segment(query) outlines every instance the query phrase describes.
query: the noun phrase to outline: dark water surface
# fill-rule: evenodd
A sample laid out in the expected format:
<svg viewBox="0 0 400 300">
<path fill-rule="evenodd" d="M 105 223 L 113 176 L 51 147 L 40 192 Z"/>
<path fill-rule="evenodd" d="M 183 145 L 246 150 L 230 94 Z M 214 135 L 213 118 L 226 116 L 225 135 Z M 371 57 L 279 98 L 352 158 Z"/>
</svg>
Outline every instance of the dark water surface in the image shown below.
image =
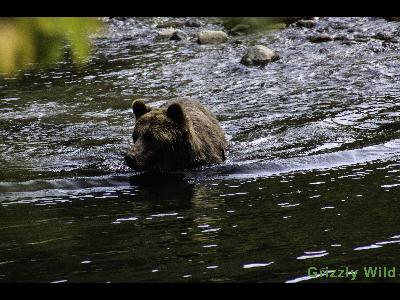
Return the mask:
<svg viewBox="0 0 400 300">
<path fill-rule="evenodd" d="M 361 270 L 355 281 L 400 281 L 400 196 L 400 124 L 399 99 L 400 63 L 400 24 L 379 18 L 322 18 L 311 29 L 294 27 L 230 38 L 230 42 L 219 45 L 199 45 L 193 40 L 198 28 L 183 28 L 192 38 L 188 41 L 155 42 L 157 18 L 110 20 L 105 36 L 94 38 L 94 55 L 83 69 L 75 69 L 67 62 L 36 73 L 28 72 L 17 78 L 11 76 L 0 79 L 0 282 L 170 282 L 191 281 L 322 282 L 341 281 L 350 282 L 350 278 L 309 278 L 306 273 L 309 267 L 337 269 L 344 267 Z M 128 169 L 120 153 L 129 147 L 134 120 L 129 106 L 134 98 L 143 97 L 154 107 L 174 96 L 194 96 L 216 114 L 226 132 L 230 145 L 227 161 L 223 164 L 166 176 L 140 174 Z M 282 59 L 263 67 L 246 67 L 238 63 L 249 44 L 265 44 L 279 53 Z M 368 279 L 362 274 L 365 266 L 397 267 L 397 277 Z M 320 44 L 308 42 L 307 37 L 320 31 L 334 36 L 346 35 L 351 42 L 337 40 Z M 217 19 L 201 19 L 203 29 L 222 29 Z M 389 33 L 394 38 L 388 43 L 376 37 L 379 32 Z"/>
</svg>

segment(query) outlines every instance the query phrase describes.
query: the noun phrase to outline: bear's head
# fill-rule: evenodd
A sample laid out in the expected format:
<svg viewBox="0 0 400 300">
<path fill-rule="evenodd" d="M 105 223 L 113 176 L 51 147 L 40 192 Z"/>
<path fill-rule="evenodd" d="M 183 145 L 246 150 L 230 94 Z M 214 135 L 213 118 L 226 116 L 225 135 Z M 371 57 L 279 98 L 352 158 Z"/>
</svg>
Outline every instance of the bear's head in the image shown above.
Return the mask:
<svg viewBox="0 0 400 300">
<path fill-rule="evenodd" d="M 135 116 L 136 120 L 132 136 L 134 143 L 126 155 L 125 160 L 129 167 L 136 170 L 155 171 L 166 171 L 179 168 L 186 156 L 190 150 L 190 125 L 183 108 L 179 103 L 173 103 L 165 108 L 152 108 L 144 103 L 142 100 L 135 100 L 132 105 L 132 109 Z"/>
</svg>

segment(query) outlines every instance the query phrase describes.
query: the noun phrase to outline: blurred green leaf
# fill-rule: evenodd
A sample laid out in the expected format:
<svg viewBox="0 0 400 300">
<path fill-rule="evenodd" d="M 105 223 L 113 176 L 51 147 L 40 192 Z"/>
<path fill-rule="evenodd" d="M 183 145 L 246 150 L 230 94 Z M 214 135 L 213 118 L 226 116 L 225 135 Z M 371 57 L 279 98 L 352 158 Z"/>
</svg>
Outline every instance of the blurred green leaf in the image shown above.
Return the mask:
<svg viewBox="0 0 400 300">
<path fill-rule="evenodd" d="M 46 65 L 58 62 L 62 59 L 65 46 L 69 47 L 73 62 L 79 64 L 83 63 L 90 53 L 90 34 L 97 32 L 102 29 L 102 23 L 96 18 L 68 17 L 33 17 L 31 18 L 0 18 L 0 72 L 5 73 L 10 73 L 22 69 L 32 68 L 38 65 Z"/>
</svg>

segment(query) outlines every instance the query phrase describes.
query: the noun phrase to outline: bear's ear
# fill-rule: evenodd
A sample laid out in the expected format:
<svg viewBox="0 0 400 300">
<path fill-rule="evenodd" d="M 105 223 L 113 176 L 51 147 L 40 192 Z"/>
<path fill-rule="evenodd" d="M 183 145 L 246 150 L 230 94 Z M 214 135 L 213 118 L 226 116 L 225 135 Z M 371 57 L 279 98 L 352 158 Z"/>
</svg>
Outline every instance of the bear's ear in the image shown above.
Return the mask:
<svg viewBox="0 0 400 300">
<path fill-rule="evenodd" d="M 143 115 L 151 111 L 151 107 L 150 107 L 145 104 L 143 100 L 135 100 L 134 102 L 133 100 L 132 107 L 133 112 L 135 115 L 136 119 L 137 119 Z"/>
<path fill-rule="evenodd" d="M 184 112 L 182 106 L 178 103 L 174 103 L 170 105 L 167 110 L 167 116 L 172 119 L 179 124 L 181 124 L 184 122 L 185 118 Z"/>
</svg>

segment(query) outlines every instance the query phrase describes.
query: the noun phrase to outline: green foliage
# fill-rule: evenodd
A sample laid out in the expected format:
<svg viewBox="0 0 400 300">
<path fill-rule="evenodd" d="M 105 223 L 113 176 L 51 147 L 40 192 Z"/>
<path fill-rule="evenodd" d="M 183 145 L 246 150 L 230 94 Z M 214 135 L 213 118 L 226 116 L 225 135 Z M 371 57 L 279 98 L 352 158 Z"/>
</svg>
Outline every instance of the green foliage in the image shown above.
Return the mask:
<svg viewBox="0 0 400 300">
<path fill-rule="evenodd" d="M 64 53 L 64 47 L 68 44 L 70 51 L 72 60 L 78 64 L 82 64 L 90 52 L 90 47 L 89 34 L 97 31 L 101 29 L 101 22 L 95 18 L 67 17 L 33 17 L 29 18 L 0 18 L 0 73 L 8 73 L 23 69 L 33 68 L 39 64 L 47 65 L 61 60 Z"/>
</svg>

